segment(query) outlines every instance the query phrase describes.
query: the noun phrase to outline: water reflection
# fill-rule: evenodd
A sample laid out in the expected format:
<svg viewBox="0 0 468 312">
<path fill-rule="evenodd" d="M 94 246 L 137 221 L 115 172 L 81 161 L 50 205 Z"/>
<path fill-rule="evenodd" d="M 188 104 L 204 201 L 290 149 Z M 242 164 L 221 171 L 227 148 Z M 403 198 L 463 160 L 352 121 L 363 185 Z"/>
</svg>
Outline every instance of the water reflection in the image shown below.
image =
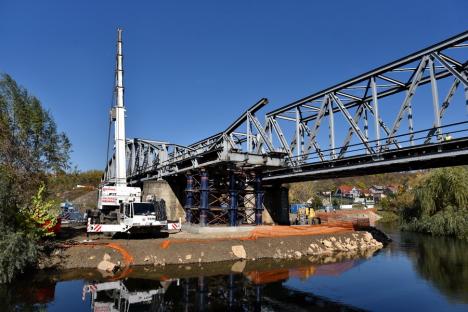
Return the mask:
<svg viewBox="0 0 468 312">
<path fill-rule="evenodd" d="M 228 263 L 200 264 L 133 268 L 125 278 L 116 281 L 103 277 L 98 271 L 92 270 L 71 271 L 58 273 L 44 272 L 29 276 L 9 286 L 0 286 L 1 311 L 19 310 L 30 311 L 174 311 L 290 311 L 358 311 L 362 308 L 387 311 L 420 309 L 445 311 L 466 309 L 468 305 L 468 243 L 454 239 L 433 237 L 419 234 L 399 232 L 397 228 L 388 226 L 384 229 L 395 241 L 382 250 L 356 254 L 343 253 L 328 257 L 314 257 L 283 261 L 268 260 Z"/>
<path fill-rule="evenodd" d="M 360 262 L 358 261 L 350 260 L 342 263 L 327 264 L 323 265 L 301 264 L 296 266 L 271 270 L 255 270 L 242 273 L 232 273 L 224 275 L 191 277 L 178 279 L 171 279 L 162 281 L 137 278 L 128 278 L 124 280 L 97 283 L 93 282 L 86 284 L 83 289 L 83 301 L 90 297 L 91 311 L 218 311 L 222 310 L 235 311 L 259 311 L 264 310 L 275 311 L 312 309 L 316 311 L 361 311 L 356 308 L 334 302 L 314 295 L 283 287 L 282 282 L 292 277 L 307 279 L 317 275 L 332 275 L 337 276 Z"/>
<path fill-rule="evenodd" d="M 402 243 L 408 245 L 412 243 L 413 247 L 407 251 L 409 258 L 413 261 L 415 269 L 421 277 L 429 281 L 441 292 L 453 300 L 468 303 L 468 244 L 464 241 L 439 237 L 435 237 L 428 240 L 424 235 L 417 235 L 410 233 L 403 233 L 401 237 Z"/>
<path fill-rule="evenodd" d="M 172 281 L 163 281 L 139 279 L 127 279 L 125 280 L 86 284 L 83 289 L 83 296 L 82 300 L 85 301 L 87 294 L 90 294 L 91 311 L 139 311 L 144 308 L 149 311 L 158 311 L 165 306 L 164 294 L 169 286 L 171 285 Z"/>
<path fill-rule="evenodd" d="M 400 232 L 398 228 L 398 224 L 393 223 L 379 226 L 386 232 L 390 234 L 395 243 L 389 245 L 386 251 L 395 254 L 404 254 L 412 261 L 414 269 L 422 278 L 428 281 L 442 293 L 451 300 L 455 302 L 468 303 L 468 242 L 450 237 L 439 237 L 410 232 Z"/>
</svg>

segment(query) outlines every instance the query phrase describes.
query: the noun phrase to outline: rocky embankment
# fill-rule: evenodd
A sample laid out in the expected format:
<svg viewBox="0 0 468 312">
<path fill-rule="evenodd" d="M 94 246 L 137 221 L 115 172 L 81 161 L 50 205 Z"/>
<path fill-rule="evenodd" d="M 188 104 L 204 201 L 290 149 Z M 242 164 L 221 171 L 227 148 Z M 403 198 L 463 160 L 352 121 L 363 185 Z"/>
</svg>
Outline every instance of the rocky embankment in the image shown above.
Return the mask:
<svg viewBox="0 0 468 312">
<path fill-rule="evenodd" d="M 236 238 L 228 239 L 154 239 L 128 240 L 100 240 L 91 244 L 84 243 L 71 245 L 63 245 L 53 251 L 51 255 L 40 262 L 40 268 L 73 269 L 97 269 L 108 274 L 115 274 L 131 266 L 143 265 L 156 267 L 176 264 L 194 264 L 246 260 L 254 261 L 258 259 L 299 259 L 308 257 L 318 262 L 327 257 L 338 254 L 368 254 L 383 247 L 383 243 L 378 241 L 368 232 L 358 231 L 325 235 L 280 237 L 251 239 Z"/>
</svg>

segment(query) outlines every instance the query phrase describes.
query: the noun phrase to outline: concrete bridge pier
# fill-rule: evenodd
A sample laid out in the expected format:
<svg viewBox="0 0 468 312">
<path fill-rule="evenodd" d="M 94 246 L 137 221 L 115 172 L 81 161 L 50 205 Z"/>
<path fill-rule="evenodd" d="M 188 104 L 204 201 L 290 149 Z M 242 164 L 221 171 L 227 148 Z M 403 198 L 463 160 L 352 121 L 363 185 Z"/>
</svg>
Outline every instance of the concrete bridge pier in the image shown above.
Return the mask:
<svg viewBox="0 0 468 312">
<path fill-rule="evenodd" d="M 172 179 L 167 181 L 165 180 L 149 180 L 143 182 L 142 195 L 142 199 L 145 200 L 148 195 L 152 195 L 159 199 L 164 199 L 166 206 L 166 212 L 168 220 L 173 221 L 178 221 L 180 218 L 185 219 L 185 212 L 183 207 L 181 203 L 184 195 L 184 187 L 185 183 L 181 183 L 180 180 Z"/>
<path fill-rule="evenodd" d="M 287 184 L 274 184 L 272 185 L 263 185 L 264 193 L 264 205 L 266 209 L 275 223 L 281 225 L 290 225 L 289 214 L 289 189 Z"/>
</svg>

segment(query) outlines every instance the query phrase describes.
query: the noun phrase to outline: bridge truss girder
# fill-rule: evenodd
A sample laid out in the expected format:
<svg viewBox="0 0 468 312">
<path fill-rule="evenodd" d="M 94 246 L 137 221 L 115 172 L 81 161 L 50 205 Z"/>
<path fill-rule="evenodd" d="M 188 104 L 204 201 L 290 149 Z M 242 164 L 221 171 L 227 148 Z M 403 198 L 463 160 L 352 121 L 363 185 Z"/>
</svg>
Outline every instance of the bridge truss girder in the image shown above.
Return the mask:
<svg viewBox="0 0 468 312">
<path fill-rule="evenodd" d="M 215 166 L 221 163 L 233 163 L 239 167 L 253 169 L 257 168 L 280 167 L 284 166 L 284 153 L 275 151 L 267 131 L 254 114 L 268 103 L 267 99 L 262 99 L 246 111 L 224 131 L 210 137 L 187 146 L 183 146 L 166 142 L 138 139 L 127 140 L 126 156 L 127 162 L 127 175 L 130 183 L 135 183 L 149 179 L 157 179 L 177 175 L 181 175 L 210 166 Z M 115 176 L 115 155 L 110 159 L 106 168 L 103 180 L 108 183 L 112 183 Z"/>
<path fill-rule="evenodd" d="M 419 152 L 426 153 L 425 148 L 431 153 L 449 153 L 447 146 L 465 146 L 463 139 L 468 137 L 468 119 L 466 113 L 456 117 L 457 121 L 443 124 L 443 118 L 455 113 L 449 109 L 457 91 L 463 88 L 465 105 L 468 109 L 468 66 L 467 61 L 468 31 L 420 51 L 267 113 L 263 126 L 257 116 L 258 111 L 268 103 L 267 99 L 262 99 L 246 111 L 224 131 L 187 146 L 155 141 L 136 139 L 127 141 L 127 166 L 129 182 L 136 183 L 146 179 L 155 179 L 184 174 L 190 171 L 228 163 L 250 170 L 262 171 L 268 181 L 286 179 L 295 175 L 306 177 L 305 171 L 336 167 L 361 157 L 360 162 L 368 163 L 386 161 L 392 163 L 386 156 L 399 157 L 413 148 Z M 423 110 L 432 111 L 433 120 L 428 127 L 421 127 L 415 117 L 415 93 L 428 93 L 428 100 Z M 462 142 L 458 145 L 445 144 L 444 135 L 448 133 L 455 133 Z M 112 183 L 114 158 L 110 159 L 103 180 Z M 441 92 L 440 83 L 447 80 L 451 83 L 447 92 Z M 409 130 L 401 130 L 405 118 Z M 346 127 L 337 133 L 341 121 Z M 343 134 L 342 143 L 338 143 L 339 134 Z M 464 153 L 468 155 L 468 151 L 462 150 L 455 153 Z M 438 99 L 441 94 L 444 100 Z"/>
<path fill-rule="evenodd" d="M 460 117 L 457 123 L 443 125 L 442 121 L 457 89 L 461 86 L 465 88 L 464 95 L 468 109 L 468 88 L 467 71 L 468 31 L 445 41 L 376 69 L 277 109 L 266 114 L 267 124 L 273 125 L 279 137 L 277 141 L 283 150 L 287 152 L 286 162 L 289 168 L 298 168 L 311 163 L 323 163 L 360 155 L 369 155 L 377 161 L 383 152 L 402 149 L 411 146 L 433 143 L 439 143 L 443 140 L 442 131 L 451 132 L 450 126 L 457 126 L 456 131 L 467 121 L 466 115 Z M 429 88 L 420 88 L 426 84 L 430 85 L 429 92 L 433 102 L 426 108 L 433 111 L 433 124 L 429 127 L 416 127 L 412 100 L 417 92 L 427 92 Z M 336 124 L 339 116 L 349 127 L 341 145 L 337 144 Z M 382 117 L 382 100 L 390 101 L 393 108 L 400 101 L 395 119 L 391 120 L 388 112 Z M 443 79 L 452 79 L 452 83 L 441 105 L 439 98 L 440 90 L 438 84 Z M 408 131 L 402 134 L 402 121 L 407 117 Z M 369 132 L 368 117 L 373 119 L 373 133 Z M 452 55 L 452 50 L 458 50 L 456 56 Z M 291 134 L 291 140 L 286 139 L 287 133 Z M 324 122 L 328 123 L 328 128 L 321 126 Z M 323 134 L 319 143 L 318 134 Z M 462 136 L 467 136 L 468 132 L 463 132 Z M 357 142 L 352 144 L 353 136 Z M 328 143 L 323 139 L 328 136 Z M 399 98 L 404 95 L 402 103 Z M 282 126 L 279 121 L 283 121 Z"/>
</svg>

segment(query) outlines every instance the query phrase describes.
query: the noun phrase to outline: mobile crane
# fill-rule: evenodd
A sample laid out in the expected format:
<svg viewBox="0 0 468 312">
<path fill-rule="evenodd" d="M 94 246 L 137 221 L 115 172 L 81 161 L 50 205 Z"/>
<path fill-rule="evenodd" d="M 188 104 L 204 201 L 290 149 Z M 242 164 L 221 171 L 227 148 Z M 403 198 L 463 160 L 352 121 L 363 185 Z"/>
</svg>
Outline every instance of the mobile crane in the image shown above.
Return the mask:
<svg viewBox="0 0 468 312">
<path fill-rule="evenodd" d="M 146 202 L 141 202 L 141 189 L 138 187 L 131 187 L 127 185 L 126 160 L 125 117 L 123 74 L 122 33 L 122 28 L 117 30 L 118 37 L 117 44 L 117 59 L 115 81 L 115 104 L 112 108 L 110 114 L 111 121 L 114 125 L 115 157 L 115 176 L 108 179 L 102 182 L 99 188 L 98 209 L 89 211 L 87 223 L 87 233 L 113 233 L 144 232 L 158 231 L 163 229 L 167 229 L 168 225 L 164 200 L 160 199 L 151 198 Z M 180 228 L 180 220 L 178 225 L 171 224 L 171 229 L 178 227 Z"/>
<path fill-rule="evenodd" d="M 142 311 L 151 310 L 155 307 L 165 310 L 164 296 L 167 289 L 172 284 L 174 280 L 158 281 L 139 279 L 127 279 L 123 280 L 98 283 L 88 283 L 83 288 L 82 299 L 85 300 L 88 293 L 91 295 L 91 307 L 92 311 L 109 311 L 113 312 L 126 311 Z M 175 280 L 178 285 L 180 280 Z"/>
</svg>

